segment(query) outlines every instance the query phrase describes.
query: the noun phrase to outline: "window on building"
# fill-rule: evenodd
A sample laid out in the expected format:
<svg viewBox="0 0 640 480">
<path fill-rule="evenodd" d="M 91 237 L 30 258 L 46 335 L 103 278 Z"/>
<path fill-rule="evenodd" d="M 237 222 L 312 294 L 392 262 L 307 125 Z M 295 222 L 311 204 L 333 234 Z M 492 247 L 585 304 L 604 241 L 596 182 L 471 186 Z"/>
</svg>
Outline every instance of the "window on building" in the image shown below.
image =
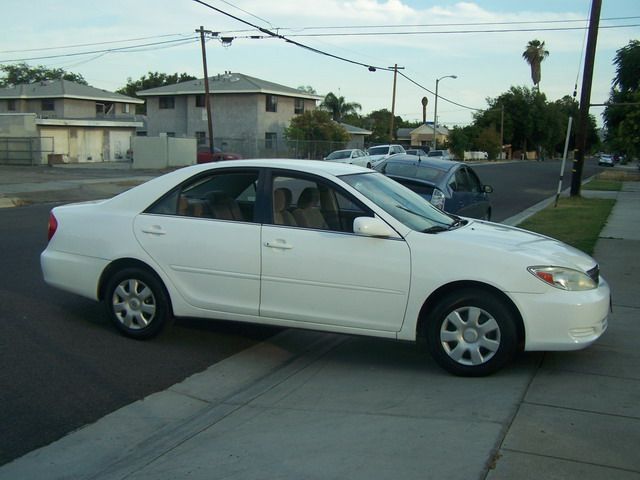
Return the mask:
<svg viewBox="0 0 640 480">
<path fill-rule="evenodd" d="M 199 95 L 195 95 L 195 106 L 198 107 L 206 107 L 205 96 L 204 94 L 197 94 Z"/>
<path fill-rule="evenodd" d="M 266 95 L 266 111 L 269 112 L 277 112 L 277 97 L 274 95 L 268 95 L 270 94 Z"/>
<path fill-rule="evenodd" d="M 173 96 L 163 96 L 159 97 L 159 108 L 162 109 L 174 109 L 175 107 L 175 97 Z"/>
<path fill-rule="evenodd" d="M 265 135 L 265 148 L 268 149 L 275 149 L 277 146 L 277 134 L 274 132 L 266 132 Z"/>
<path fill-rule="evenodd" d="M 173 137 L 171 138 L 175 137 L 175 132 L 165 132 L 165 135 L 168 137 Z M 161 135 L 162 137 L 162 134 Z"/>
<path fill-rule="evenodd" d="M 123 104 L 121 104 L 121 109 L 122 113 L 126 114 L 130 113 L 130 105 L 125 103 Z"/>
<path fill-rule="evenodd" d="M 203 145 L 207 143 L 206 132 L 202 131 L 196 131 L 195 134 L 197 141 L 197 145 Z"/>
<path fill-rule="evenodd" d="M 16 111 L 17 109 L 15 100 L 8 100 L 8 102 L 7 107 L 8 111 Z"/>
<path fill-rule="evenodd" d="M 296 114 L 300 114 L 304 113 L 304 99 L 298 98 L 295 99 L 294 112 Z"/>
<path fill-rule="evenodd" d="M 105 105 L 101 103 L 96 103 L 96 114 L 97 116 L 104 115 L 105 111 Z"/>
<path fill-rule="evenodd" d="M 55 101 L 52 99 L 43 99 L 41 102 L 41 110 L 44 111 L 54 111 L 55 109 Z"/>
</svg>

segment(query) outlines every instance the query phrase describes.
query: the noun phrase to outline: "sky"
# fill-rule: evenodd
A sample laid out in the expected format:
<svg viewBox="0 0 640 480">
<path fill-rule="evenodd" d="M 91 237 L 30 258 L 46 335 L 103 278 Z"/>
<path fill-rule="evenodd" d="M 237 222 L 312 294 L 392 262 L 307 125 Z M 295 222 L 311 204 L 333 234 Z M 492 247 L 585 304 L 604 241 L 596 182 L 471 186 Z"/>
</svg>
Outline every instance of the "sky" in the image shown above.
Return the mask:
<svg viewBox="0 0 640 480">
<path fill-rule="evenodd" d="M 487 109 L 487 98 L 496 98 L 513 86 L 533 87 L 528 64 L 521 57 L 529 40 L 543 40 L 550 55 L 542 62 L 541 90 L 550 102 L 573 93 L 577 79 L 579 100 L 586 36 L 591 0 L 478 0 L 474 1 L 410 0 L 201 0 L 205 3 L 238 18 L 232 18 L 193 0 L 64 0 L 2 0 L 4 18 L 21 20 L 4 23 L 0 46 L 0 64 L 26 63 L 68 70 L 82 75 L 91 86 L 113 91 L 151 71 L 167 73 L 184 72 L 203 78 L 201 47 L 195 30 L 201 27 L 234 38 L 229 46 L 212 37 L 206 44 L 209 76 L 230 70 L 291 87 L 310 86 L 322 97 L 330 92 L 362 105 L 361 114 L 384 108 L 391 110 L 394 73 L 387 68 L 397 65 L 401 74 L 397 78 L 395 111 L 403 120 L 422 120 L 422 97 L 428 97 L 427 121 L 433 121 L 436 81 L 438 77 L 438 123 L 452 126 L 472 123 L 474 109 Z M 612 63 L 617 50 L 640 36 L 640 0 L 602 0 L 591 103 L 604 103 L 608 98 L 616 68 Z M 349 60 L 340 60 L 299 47 L 279 38 L 249 38 L 267 35 L 241 20 L 312 48 Z M 591 107 L 600 125 L 602 107 Z M 382 67 L 371 73 L 368 66 Z"/>
</svg>

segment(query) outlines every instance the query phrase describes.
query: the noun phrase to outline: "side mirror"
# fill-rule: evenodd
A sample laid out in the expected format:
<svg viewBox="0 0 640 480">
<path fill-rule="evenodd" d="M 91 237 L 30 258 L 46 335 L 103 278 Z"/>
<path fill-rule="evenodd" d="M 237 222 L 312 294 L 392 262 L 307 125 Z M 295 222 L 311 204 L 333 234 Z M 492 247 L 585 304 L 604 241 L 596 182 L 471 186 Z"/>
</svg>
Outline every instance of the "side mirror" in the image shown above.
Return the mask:
<svg viewBox="0 0 640 480">
<path fill-rule="evenodd" d="M 354 221 L 353 228 L 354 234 L 371 237 L 387 238 L 396 236 L 395 231 L 383 221 L 377 218 L 367 217 L 357 217 Z"/>
<path fill-rule="evenodd" d="M 492 186 L 488 185 L 483 185 L 482 188 L 483 192 L 486 193 L 493 193 L 494 190 Z"/>
</svg>

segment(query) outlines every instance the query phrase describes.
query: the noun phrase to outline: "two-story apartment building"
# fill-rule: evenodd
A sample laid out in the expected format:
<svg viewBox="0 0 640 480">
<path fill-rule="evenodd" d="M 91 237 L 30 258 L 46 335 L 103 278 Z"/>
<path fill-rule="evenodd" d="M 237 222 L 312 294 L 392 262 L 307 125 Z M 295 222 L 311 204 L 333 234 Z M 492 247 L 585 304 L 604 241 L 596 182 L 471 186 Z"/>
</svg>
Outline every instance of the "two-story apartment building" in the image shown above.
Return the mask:
<svg viewBox="0 0 640 480">
<path fill-rule="evenodd" d="M 143 128 L 143 122 L 135 119 L 135 104 L 143 104 L 142 100 L 65 80 L 59 79 L 18 85 L 0 89 L 0 161 L 11 163 L 25 163 L 30 156 L 29 164 L 45 163 L 52 158 L 66 162 L 82 162 L 115 161 L 125 159 L 130 146 L 130 140 L 137 128 Z"/>
<path fill-rule="evenodd" d="M 209 78 L 209 86 L 213 125 L 214 145 L 222 149 L 236 152 L 246 157 L 268 155 L 270 150 L 276 150 L 283 139 L 283 132 L 294 116 L 316 108 L 316 104 L 322 97 L 299 90 L 239 73 L 226 72 Z M 209 145 L 204 79 L 199 79 L 137 92 L 139 96 L 145 98 L 147 103 L 147 136 L 163 135 L 197 139 L 199 145 Z"/>
</svg>

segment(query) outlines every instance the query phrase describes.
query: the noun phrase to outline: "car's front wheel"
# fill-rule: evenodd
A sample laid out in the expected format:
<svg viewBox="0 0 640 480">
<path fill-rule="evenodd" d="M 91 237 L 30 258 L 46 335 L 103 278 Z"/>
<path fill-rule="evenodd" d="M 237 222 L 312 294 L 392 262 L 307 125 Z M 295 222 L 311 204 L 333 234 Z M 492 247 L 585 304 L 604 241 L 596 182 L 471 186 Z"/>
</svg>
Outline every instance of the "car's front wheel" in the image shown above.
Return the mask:
<svg viewBox="0 0 640 480">
<path fill-rule="evenodd" d="M 481 290 L 471 289 L 451 292 L 442 299 L 428 315 L 426 328 L 427 346 L 432 356 L 439 365 L 451 373 L 462 376 L 484 376 L 496 372 L 512 359 L 517 347 L 517 336 L 515 320 L 512 313 L 503 300 L 494 295 Z"/>
<path fill-rule="evenodd" d="M 112 275 L 106 286 L 104 300 L 110 318 L 118 330 L 130 337 L 141 339 L 153 337 L 161 331 L 170 316 L 170 310 L 167 295 L 161 282 L 156 276 L 145 270 L 138 268 L 126 268 Z"/>
</svg>

